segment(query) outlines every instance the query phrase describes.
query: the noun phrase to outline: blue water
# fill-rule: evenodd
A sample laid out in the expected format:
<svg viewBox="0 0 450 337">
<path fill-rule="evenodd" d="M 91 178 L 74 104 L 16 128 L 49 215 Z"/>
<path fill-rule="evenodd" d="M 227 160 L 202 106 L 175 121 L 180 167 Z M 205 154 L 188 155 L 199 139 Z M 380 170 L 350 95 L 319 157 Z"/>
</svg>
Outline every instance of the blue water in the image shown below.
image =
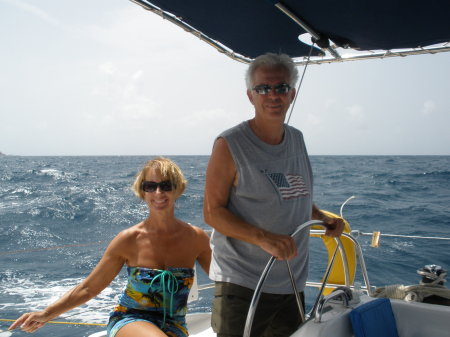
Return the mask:
<svg viewBox="0 0 450 337">
<path fill-rule="evenodd" d="M 83 279 L 97 263 L 109 241 L 121 230 L 142 220 L 147 214 L 146 206 L 129 190 L 135 175 L 149 157 L 136 156 L 62 157 L 24 157 L 2 156 L 0 163 L 0 319 L 13 319 L 23 312 L 43 308 Z M 366 233 L 377 231 L 390 234 L 450 237 L 450 156 L 312 156 L 311 160 L 315 176 L 315 202 L 320 207 L 336 213 L 347 198 L 355 196 L 344 208 L 344 215 L 352 227 Z M 371 236 L 360 236 L 358 240 L 362 246 L 371 283 L 380 286 L 388 284 L 416 284 L 419 280 L 416 270 L 427 264 L 434 263 L 450 269 L 450 241 L 382 237 L 379 248 L 370 248 Z M 187 190 L 177 203 L 176 214 L 179 218 L 207 229 L 202 216 L 203 191 L 207 156 L 172 156 L 184 172 L 189 182 Z M 58 320 L 74 322 L 104 323 L 125 281 L 125 273 L 121 274 L 105 291 L 85 305 L 71 311 Z M 98 327 L 47 325 L 33 336 L 85 336 L 104 328 Z M 310 280 L 319 280 L 323 274 L 327 255 L 319 239 L 312 239 Z M 210 311 L 212 289 L 200 293 L 200 300 L 191 304 L 191 311 Z M 209 283 L 208 278 L 199 270 L 199 284 Z M 0 321 L 0 334 L 10 323 Z M 307 294 L 309 303 L 315 299 Z M 25 333 L 13 332 L 17 337 Z"/>
</svg>

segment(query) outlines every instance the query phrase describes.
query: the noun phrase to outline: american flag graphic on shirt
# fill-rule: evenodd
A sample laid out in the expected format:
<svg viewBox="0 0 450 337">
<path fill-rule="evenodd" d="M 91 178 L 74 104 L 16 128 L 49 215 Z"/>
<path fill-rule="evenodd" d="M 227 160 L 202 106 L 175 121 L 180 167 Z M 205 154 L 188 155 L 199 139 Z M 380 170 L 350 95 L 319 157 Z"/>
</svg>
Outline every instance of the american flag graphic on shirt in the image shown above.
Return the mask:
<svg viewBox="0 0 450 337">
<path fill-rule="evenodd" d="M 286 200 L 303 196 L 307 196 L 309 193 L 308 188 L 305 183 L 301 175 L 288 174 L 278 173 L 267 173 L 267 175 L 273 182 L 276 186 L 280 192 L 282 199 Z"/>
</svg>

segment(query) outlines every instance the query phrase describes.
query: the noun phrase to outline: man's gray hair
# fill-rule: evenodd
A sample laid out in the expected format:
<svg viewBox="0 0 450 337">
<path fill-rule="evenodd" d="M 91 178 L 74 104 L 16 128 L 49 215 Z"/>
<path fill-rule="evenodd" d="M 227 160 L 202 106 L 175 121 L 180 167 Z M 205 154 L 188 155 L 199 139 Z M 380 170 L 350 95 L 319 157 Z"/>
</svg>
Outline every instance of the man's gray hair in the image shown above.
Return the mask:
<svg viewBox="0 0 450 337">
<path fill-rule="evenodd" d="M 294 62 L 288 55 L 284 54 L 266 53 L 255 58 L 250 64 L 247 70 L 245 78 L 246 82 L 247 89 L 251 90 L 253 86 L 253 76 L 256 70 L 260 67 L 281 67 L 287 70 L 289 75 L 289 83 L 288 83 L 291 87 L 295 87 L 299 77 L 297 68 Z"/>
</svg>

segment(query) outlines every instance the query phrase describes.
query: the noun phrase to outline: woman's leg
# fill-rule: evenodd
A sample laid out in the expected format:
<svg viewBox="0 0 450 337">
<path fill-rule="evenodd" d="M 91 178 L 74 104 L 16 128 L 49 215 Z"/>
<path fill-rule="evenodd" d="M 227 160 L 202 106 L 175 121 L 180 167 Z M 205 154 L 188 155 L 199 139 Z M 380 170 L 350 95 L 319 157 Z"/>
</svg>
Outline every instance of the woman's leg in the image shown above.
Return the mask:
<svg viewBox="0 0 450 337">
<path fill-rule="evenodd" d="M 155 325 L 151 323 L 143 321 L 137 321 L 135 322 L 129 323 L 122 327 L 117 333 L 114 337 L 167 337 L 167 335 L 163 332 Z"/>
</svg>

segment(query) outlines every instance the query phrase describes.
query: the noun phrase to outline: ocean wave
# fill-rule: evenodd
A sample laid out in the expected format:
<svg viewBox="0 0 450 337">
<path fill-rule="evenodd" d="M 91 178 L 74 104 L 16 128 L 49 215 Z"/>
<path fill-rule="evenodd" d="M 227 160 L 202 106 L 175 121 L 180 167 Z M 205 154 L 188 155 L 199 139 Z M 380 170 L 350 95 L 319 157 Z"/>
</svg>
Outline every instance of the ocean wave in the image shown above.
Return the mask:
<svg viewBox="0 0 450 337">
<path fill-rule="evenodd" d="M 84 278 L 65 278 L 57 280 L 49 280 L 42 276 L 36 275 L 29 277 L 7 269 L 0 280 L 0 293 L 7 292 L 10 299 L 0 304 L 0 310 L 12 312 L 16 312 L 18 317 L 22 312 L 29 311 L 36 311 L 41 310 L 55 301 L 68 291 L 81 282 Z M 97 296 L 84 305 L 74 309 L 60 316 L 60 318 L 78 322 L 93 323 L 106 323 L 109 317 L 109 313 L 115 304 L 116 298 L 120 293 L 124 284 L 125 280 L 121 279 L 114 281 Z"/>
<path fill-rule="evenodd" d="M 77 157 L 7 158 L 8 164 L 0 168 L 0 244 L 3 250 L 0 254 L 0 262 L 3 268 L 0 272 L 0 309 L 11 316 L 30 309 L 25 303 L 31 303 L 34 309 L 54 299 L 52 289 L 56 289 L 59 295 L 88 275 L 101 256 L 108 242 L 120 231 L 144 219 L 149 214 L 145 203 L 134 196 L 130 188 L 136 173 L 149 157 Z M 356 197 L 344 207 L 344 215 L 353 229 L 369 233 L 380 231 L 384 233 L 412 235 L 447 236 L 450 231 L 449 205 L 450 201 L 449 157 L 389 157 L 313 156 L 311 160 L 315 176 L 314 197 L 319 207 L 338 213 L 341 205 L 349 196 Z M 426 241 L 381 237 L 379 248 L 371 248 L 371 236 L 362 236 L 357 239 L 362 246 L 372 285 L 383 285 L 387 282 L 417 282 L 416 270 L 428 263 L 436 263 L 449 270 L 448 241 Z M 189 182 L 186 192 L 177 202 L 175 212 L 184 221 L 209 228 L 204 222 L 202 214 L 204 178 L 208 157 L 185 156 L 176 158 Z M 120 277 L 99 299 L 73 312 L 75 316 L 66 318 L 87 321 L 98 312 L 102 312 L 101 322 L 114 303 L 114 298 L 125 283 Z M 321 242 L 317 249 L 311 246 L 311 275 L 320 279 L 323 275 L 327 257 Z M 204 297 L 205 301 L 193 310 L 207 310 L 213 294 L 209 293 Z M 313 260 L 313 254 L 321 260 Z"/>
</svg>

